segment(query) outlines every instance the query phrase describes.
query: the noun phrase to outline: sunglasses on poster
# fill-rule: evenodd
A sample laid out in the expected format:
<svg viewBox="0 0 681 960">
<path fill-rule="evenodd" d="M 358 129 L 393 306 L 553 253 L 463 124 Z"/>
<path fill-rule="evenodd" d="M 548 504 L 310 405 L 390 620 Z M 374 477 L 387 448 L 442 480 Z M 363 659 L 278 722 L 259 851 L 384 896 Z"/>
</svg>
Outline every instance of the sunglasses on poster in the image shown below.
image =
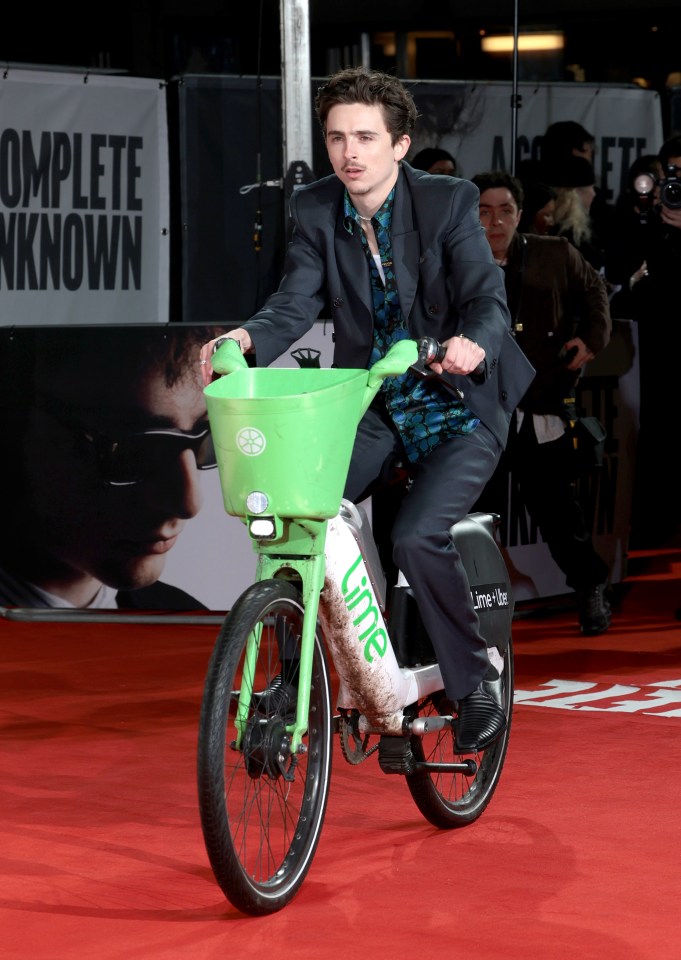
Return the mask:
<svg viewBox="0 0 681 960">
<path fill-rule="evenodd" d="M 195 432 L 172 429 L 151 429 L 127 435 L 115 440 L 101 434 L 94 435 L 83 432 L 83 438 L 94 447 L 102 481 L 109 486 L 130 486 L 142 482 L 158 472 L 164 465 L 169 465 L 188 449 L 193 452 L 198 470 L 207 470 L 217 467 L 217 462 L 210 428 L 206 427 Z"/>
<path fill-rule="evenodd" d="M 68 430 L 77 436 L 87 452 L 94 452 L 102 482 L 113 487 L 136 485 L 148 479 L 164 467 L 169 467 L 187 448 L 193 452 L 198 470 L 215 469 L 217 462 L 210 428 L 207 423 L 196 427 L 193 431 L 186 431 L 175 428 L 154 428 L 138 431 L 113 438 L 102 432 L 95 433 L 75 423 L 55 408 L 58 404 L 42 401 L 43 412 L 57 421 Z"/>
</svg>

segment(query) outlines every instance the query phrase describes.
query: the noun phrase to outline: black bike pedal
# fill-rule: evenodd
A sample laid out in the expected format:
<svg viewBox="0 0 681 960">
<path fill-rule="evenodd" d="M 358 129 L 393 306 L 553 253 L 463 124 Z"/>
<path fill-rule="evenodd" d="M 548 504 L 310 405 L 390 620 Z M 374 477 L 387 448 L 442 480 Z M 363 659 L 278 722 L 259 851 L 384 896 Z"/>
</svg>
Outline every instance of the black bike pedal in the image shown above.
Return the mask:
<svg viewBox="0 0 681 960">
<path fill-rule="evenodd" d="M 416 762 L 413 755 L 409 739 L 397 736 L 382 735 L 380 739 L 378 753 L 379 766 L 384 773 L 388 774 L 411 775 L 416 771 Z"/>
</svg>

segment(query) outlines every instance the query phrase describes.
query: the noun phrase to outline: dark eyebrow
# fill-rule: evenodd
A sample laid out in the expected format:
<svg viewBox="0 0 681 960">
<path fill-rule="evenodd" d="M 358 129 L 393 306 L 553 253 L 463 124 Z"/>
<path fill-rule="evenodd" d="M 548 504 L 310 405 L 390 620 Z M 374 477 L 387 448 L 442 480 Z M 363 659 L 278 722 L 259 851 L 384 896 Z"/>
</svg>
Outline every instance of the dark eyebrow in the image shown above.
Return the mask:
<svg viewBox="0 0 681 960">
<path fill-rule="evenodd" d="M 362 135 L 367 135 L 374 136 L 378 135 L 378 131 L 368 130 L 352 130 L 349 134 Z M 338 135 L 343 136 L 346 134 L 342 131 L 338 130 L 327 130 L 327 136 L 332 135 Z"/>
</svg>

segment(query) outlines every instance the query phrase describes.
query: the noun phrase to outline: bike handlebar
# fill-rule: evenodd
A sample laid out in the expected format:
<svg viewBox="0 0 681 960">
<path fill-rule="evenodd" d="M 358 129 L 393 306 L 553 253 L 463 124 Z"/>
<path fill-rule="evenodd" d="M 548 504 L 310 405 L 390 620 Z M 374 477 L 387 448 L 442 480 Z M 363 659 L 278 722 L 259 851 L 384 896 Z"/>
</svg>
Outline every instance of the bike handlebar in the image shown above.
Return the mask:
<svg viewBox="0 0 681 960">
<path fill-rule="evenodd" d="M 388 367 L 380 361 L 372 370 L 375 376 L 370 376 L 370 382 L 376 381 L 377 367 L 380 380 L 390 375 L 399 375 L 409 368 L 418 375 L 424 377 L 438 377 L 439 375 L 428 369 L 433 362 L 441 363 L 446 354 L 446 347 L 432 337 L 426 336 L 415 342 L 418 354 L 416 362 L 409 364 L 403 369 L 397 369 L 393 363 L 389 363 Z M 248 367 L 248 363 L 242 353 L 238 341 L 225 335 L 219 342 L 211 360 L 214 372 L 222 376 Z M 485 365 L 483 360 L 470 375 L 474 379 L 483 377 Z M 397 366 L 402 362 L 404 354 L 401 354 Z"/>
</svg>

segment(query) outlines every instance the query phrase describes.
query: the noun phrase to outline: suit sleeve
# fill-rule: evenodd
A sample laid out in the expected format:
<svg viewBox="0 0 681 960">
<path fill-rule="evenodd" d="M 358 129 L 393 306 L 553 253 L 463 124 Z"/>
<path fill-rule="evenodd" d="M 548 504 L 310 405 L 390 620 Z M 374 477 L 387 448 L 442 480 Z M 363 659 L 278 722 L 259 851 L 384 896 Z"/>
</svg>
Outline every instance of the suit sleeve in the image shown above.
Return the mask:
<svg viewBox="0 0 681 960">
<path fill-rule="evenodd" d="M 290 211 L 293 223 L 292 238 L 287 250 L 282 277 L 277 291 L 269 296 L 263 305 L 244 325 L 253 340 L 258 366 L 267 366 L 279 357 L 296 341 L 308 332 L 320 314 L 325 302 L 326 268 L 321 241 L 303 228 L 299 213 L 300 191 L 295 191 L 291 198 Z M 310 210 L 305 211 L 305 222 L 310 223 Z"/>
<path fill-rule="evenodd" d="M 503 271 L 495 264 L 487 238 L 479 218 L 479 192 L 473 183 L 463 180 L 453 197 L 450 224 L 445 237 L 445 247 L 449 277 L 450 291 L 458 318 L 456 333 L 473 339 L 484 348 L 488 365 L 498 355 L 511 324 L 507 303 Z"/>
</svg>

